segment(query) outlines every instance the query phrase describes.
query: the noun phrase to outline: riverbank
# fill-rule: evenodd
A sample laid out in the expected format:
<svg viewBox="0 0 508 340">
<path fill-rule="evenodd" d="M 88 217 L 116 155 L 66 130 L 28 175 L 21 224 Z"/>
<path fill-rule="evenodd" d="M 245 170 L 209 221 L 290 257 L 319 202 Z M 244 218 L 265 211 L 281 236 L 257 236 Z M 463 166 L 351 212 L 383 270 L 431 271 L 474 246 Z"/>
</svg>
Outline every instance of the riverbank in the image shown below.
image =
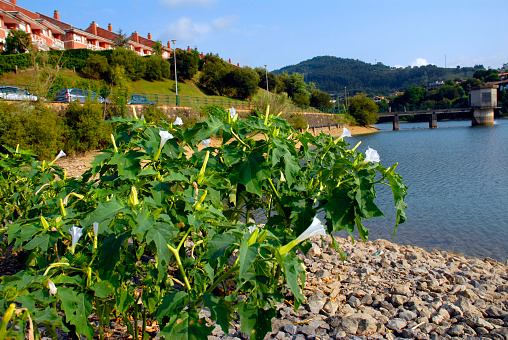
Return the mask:
<svg viewBox="0 0 508 340">
<path fill-rule="evenodd" d="M 277 318 L 272 321 L 273 332 L 265 338 L 282 340 L 331 339 L 508 339 L 508 266 L 489 258 L 482 260 L 442 251 L 428 252 L 418 247 L 400 246 L 385 240 L 352 244 L 350 238 L 336 238 L 341 247 L 348 255 L 348 259 L 342 262 L 338 253 L 329 247 L 331 240 L 329 236 L 324 238 L 324 243 L 318 238 L 313 239 L 311 250 L 305 255 L 299 254 L 307 269 L 307 280 L 304 291 L 307 301 L 295 312 L 291 304 L 287 303 L 278 306 Z M 247 339 L 241 335 L 239 323 L 233 323 L 227 336 L 217 326 L 209 340 L 227 339 L 232 340 Z"/>
</svg>

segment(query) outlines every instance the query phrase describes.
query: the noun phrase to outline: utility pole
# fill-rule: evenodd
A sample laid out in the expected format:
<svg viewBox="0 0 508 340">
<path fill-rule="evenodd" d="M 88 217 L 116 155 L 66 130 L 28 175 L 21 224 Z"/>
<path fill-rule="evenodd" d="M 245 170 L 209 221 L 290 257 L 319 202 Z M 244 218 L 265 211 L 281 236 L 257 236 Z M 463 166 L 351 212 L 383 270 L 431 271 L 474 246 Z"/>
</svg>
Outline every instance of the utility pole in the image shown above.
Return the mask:
<svg viewBox="0 0 508 340">
<path fill-rule="evenodd" d="M 176 96 L 177 106 L 178 104 L 178 88 L 177 79 L 176 62 L 176 45 L 175 47 L 176 40 L 172 40 L 173 46 L 174 60 L 174 64 L 175 82 L 175 88 Z"/>
<path fill-rule="evenodd" d="M 265 67 L 266 83 L 266 89 L 268 97 L 269 97 L 269 90 L 268 81 L 267 70 L 267 66 L 266 64 L 264 65 Z"/>
</svg>

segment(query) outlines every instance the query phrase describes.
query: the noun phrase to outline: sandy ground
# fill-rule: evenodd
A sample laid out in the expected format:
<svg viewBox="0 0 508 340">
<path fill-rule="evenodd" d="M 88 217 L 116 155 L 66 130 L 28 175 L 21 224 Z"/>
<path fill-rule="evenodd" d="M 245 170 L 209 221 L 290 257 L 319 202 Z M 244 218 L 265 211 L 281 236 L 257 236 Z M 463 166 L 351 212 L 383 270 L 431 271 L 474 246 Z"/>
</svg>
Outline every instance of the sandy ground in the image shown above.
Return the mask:
<svg viewBox="0 0 508 340">
<path fill-rule="evenodd" d="M 83 155 L 75 156 L 70 156 L 64 157 L 58 160 L 55 164 L 67 170 L 67 177 L 75 177 L 79 176 L 88 169 L 95 156 L 100 152 L 97 151 L 91 151 Z M 352 135 L 357 135 L 373 133 L 379 130 L 374 127 L 351 126 L 347 126 L 347 129 L 350 130 Z M 339 137 L 342 132 L 342 128 L 338 129 L 334 129 L 330 131 L 323 131 L 335 137 Z M 219 138 L 213 138 L 212 141 L 211 146 L 220 146 L 221 142 Z"/>
</svg>

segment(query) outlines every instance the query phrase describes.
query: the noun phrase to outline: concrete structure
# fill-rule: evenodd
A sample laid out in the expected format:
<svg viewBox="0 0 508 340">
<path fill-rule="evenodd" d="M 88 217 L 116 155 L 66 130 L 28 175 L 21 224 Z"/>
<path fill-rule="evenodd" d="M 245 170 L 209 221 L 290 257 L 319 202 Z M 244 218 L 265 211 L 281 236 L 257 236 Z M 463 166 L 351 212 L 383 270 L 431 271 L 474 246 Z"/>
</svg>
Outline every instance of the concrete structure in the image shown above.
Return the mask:
<svg viewBox="0 0 508 340">
<path fill-rule="evenodd" d="M 479 125 L 490 125 L 494 124 L 494 111 L 497 106 L 497 89 L 500 87 L 497 85 L 487 85 L 485 86 L 476 87 L 471 89 L 469 97 L 469 105 L 471 108 L 473 113 L 472 122 L 472 126 Z"/>
</svg>

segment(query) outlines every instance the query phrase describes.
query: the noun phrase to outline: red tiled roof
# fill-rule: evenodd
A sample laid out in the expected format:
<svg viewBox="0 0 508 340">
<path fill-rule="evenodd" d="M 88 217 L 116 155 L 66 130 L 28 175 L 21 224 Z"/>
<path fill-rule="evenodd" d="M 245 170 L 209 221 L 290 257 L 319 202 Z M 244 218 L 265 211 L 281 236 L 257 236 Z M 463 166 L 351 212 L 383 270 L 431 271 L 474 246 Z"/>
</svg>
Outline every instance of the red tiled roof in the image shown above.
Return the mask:
<svg viewBox="0 0 508 340">
<path fill-rule="evenodd" d="M 73 28 L 72 25 L 68 24 L 49 16 L 43 15 L 45 14 L 38 13 L 38 14 L 42 19 L 46 20 L 52 24 L 57 26 L 64 30 L 67 30 Z"/>
</svg>

